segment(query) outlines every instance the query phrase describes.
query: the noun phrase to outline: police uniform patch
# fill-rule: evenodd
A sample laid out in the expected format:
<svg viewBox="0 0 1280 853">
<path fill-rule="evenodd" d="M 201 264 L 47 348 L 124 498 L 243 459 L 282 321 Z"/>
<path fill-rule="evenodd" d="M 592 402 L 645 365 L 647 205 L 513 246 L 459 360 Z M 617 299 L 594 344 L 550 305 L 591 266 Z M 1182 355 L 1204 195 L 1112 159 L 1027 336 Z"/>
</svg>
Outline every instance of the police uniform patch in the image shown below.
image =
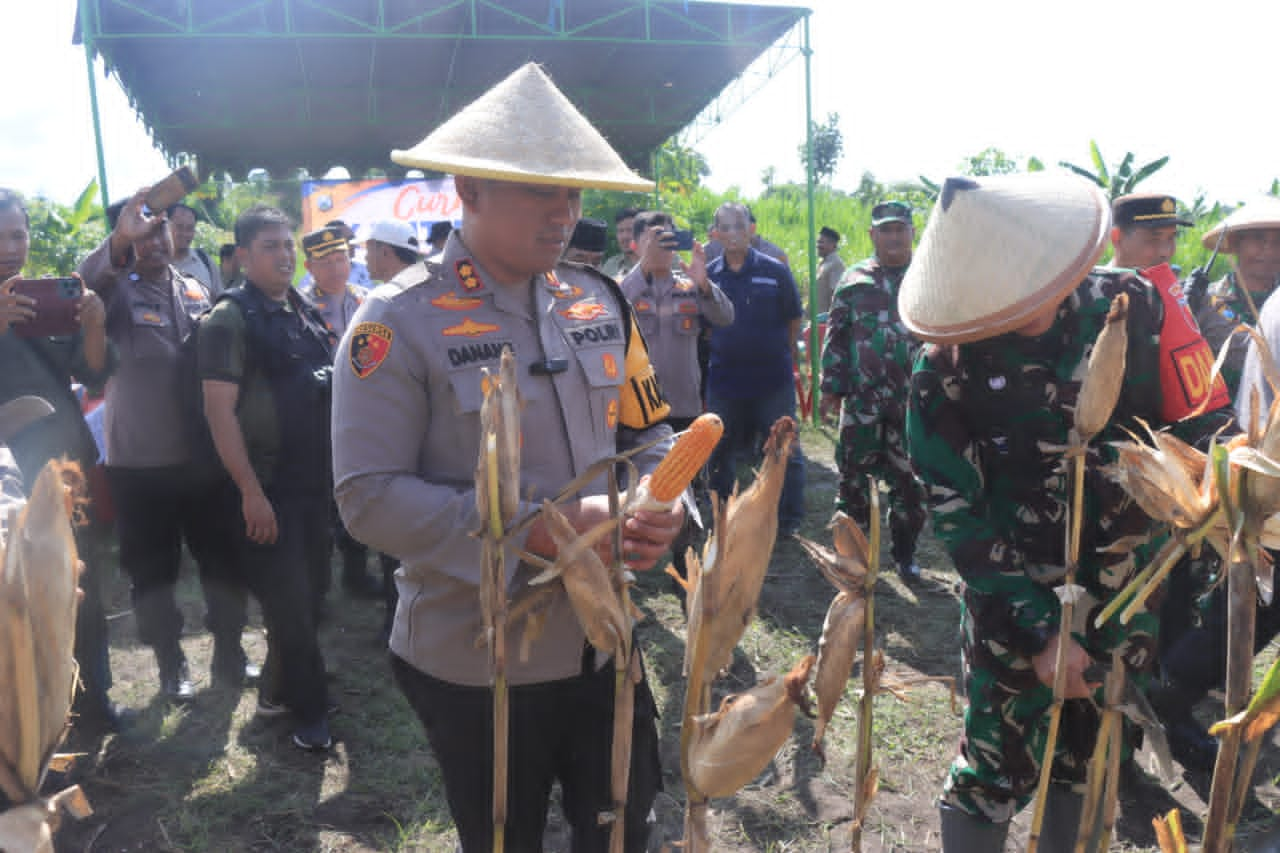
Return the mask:
<svg viewBox="0 0 1280 853">
<path fill-rule="evenodd" d="M 606 415 L 607 425 L 609 429 L 616 429 L 619 419 L 619 405 L 617 399 L 610 399 L 608 403 Z"/>
<path fill-rule="evenodd" d="M 560 299 L 567 299 L 579 297 L 584 293 L 583 289 L 577 286 L 573 286 L 561 284 L 559 288 L 554 291 L 555 298 Z"/>
<path fill-rule="evenodd" d="M 358 378 L 365 379 L 376 370 L 389 354 L 394 334 L 392 329 L 383 324 L 371 322 L 361 322 L 352 331 L 349 359 L 353 371 Z"/>
<path fill-rule="evenodd" d="M 634 303 L 634 309 L 639 312 L 647 312 L 651 311 L 653 307 L 651 303 L 645 300 L 639 300 Z"/>
<path fill-rule="evenodd" d="M 450 290 L 449 292 L 430 300 L 430 304 L 438 308 L 453 311 L 473 310 L 480 307 L 484 304 L 482 299 L 474 297 L 463 297 Z"/>
<path fill-rule="evenodd" d="M 482 288 L 482 284 L 473 262 L 469 259 L 464 258 L 456 262 L 455 269 L 458 277 L 465 291 L 470 292 L 478 290 Z"/>
<path fill-rule="evenodd" d="M 618 376 L 618 367 L 616 359 L 612 353 L 604 353 L 602 356 L 602 362 L 606 377 L 610 379 L 616 379 Z"/>
<path fill-rule="evenodd" d="M 682 314 L 695 314 L 699 312 L 699 308 L 696 302 L 686 300 L 682 300 L 676 304 L 676 311 Z"/>
<path fill-rule="evenodd" d="M 569 320 L 582 321 L 589 321 L 604 317 L 609 316 L 608 309 L 601 303 L 588 300 L 584 300 L 573 304 L 568 308 L 558 312 L 562 316 Z"/>
<path fill-rule="evenodd" d="M 693 317 L 686 316 L 681 318 L 681 330 L 687 332 L 692 330 L 694 325 Z"/>
<path fill-rule="evenodd" d="M 465 317 L 461 323 L 444 329 L 442 334 L 447 337 L 477 337 L 493 333 L 501 330 L 501 326 L 496 324 L 480 323 L 469 317 Z"/>
</svg>

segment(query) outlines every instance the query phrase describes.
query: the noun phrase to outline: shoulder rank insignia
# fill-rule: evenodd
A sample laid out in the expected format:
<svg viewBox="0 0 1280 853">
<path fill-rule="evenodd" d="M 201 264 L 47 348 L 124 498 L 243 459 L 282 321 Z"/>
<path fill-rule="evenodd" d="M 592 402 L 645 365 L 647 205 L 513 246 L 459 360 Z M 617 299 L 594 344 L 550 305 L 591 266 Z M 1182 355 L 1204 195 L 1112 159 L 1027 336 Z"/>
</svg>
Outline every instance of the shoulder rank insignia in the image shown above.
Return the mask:
<svg viewBox="0 0 1280 853">
<path fill-rule="evenodd" d="M 358 378 L 363 379 L 372 374 L 381 364 L 389 353 L 394 335 L 393 330 L 386 325 L 372 322 L 362 322 L 352 330 L 350 347 L 349 360 L 353 371 Z"/>
<path fill-rule="evenodd" d="M 558 312 L 562 316 L 569 320 L 580 321 L 589 321 L 608 316 L 608 309 L 601 303 L 588 300 L 584 300 L 575 303 L 567 308 Z"/>
<path fill-rule="evenodd" d="M 467 257 L 456 262 L 455 269 L 464 291 L 471 292 L 478 290 L 482 288 L 482 283 L 472 261 Z"/>
<path fill-rule="evenodd" d="M 430 300 L 430 304 L 438 308 L 453 311 L 473 310 L 480 307 L 484 304 L 482 299 L 475 297 L 461 297 L 452 290 L 442 295 Z"/>
<path fill-rule="evenodd" d="M 480 323 L 467 316 L 461 323 L 444 329 L 442 335 L 449 337 L 478 337 L 499 331 L 502 327 L 496 324 Z"/>
</svg>

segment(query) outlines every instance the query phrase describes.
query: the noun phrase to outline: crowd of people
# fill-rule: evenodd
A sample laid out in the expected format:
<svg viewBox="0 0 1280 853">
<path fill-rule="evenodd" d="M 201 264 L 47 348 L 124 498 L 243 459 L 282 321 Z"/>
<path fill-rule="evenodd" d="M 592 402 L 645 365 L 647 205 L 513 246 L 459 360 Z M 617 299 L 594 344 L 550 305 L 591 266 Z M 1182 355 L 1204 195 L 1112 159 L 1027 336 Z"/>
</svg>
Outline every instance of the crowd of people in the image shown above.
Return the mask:
<svg viewBox="0 0 1280 853">
<path fill-rule="evenodd" d="M 154 651 L 159 693 L 176 704 L 195 700 L 174 592 L 185 544 L 198 569 L 213 646 L 211 681 L 221 688 L 257 684 L 259 715 L 292 719 L 291 742 L 310 752 L 330 748 L 330 705 L 317 627 L 324 618 L 336 546 L 346 595 L 384 600 L 393 677 L 421 720 L 440 768 L 463 850 L 493 847 L 490 667 L 481 632 L 479 521 L 473 484 L 485 377 L 509 347 L 519 360 L 523 432 L 521 487 L 530 511 L 604 456 L 648 445 L 633 461 L 647 477 L 679 431 L 706 410 L 726 425 L 698 491 L 727 495 L 774 420 L 794 415 L 804 301 L 785 252 L 762 237 L 747 206 L 721 204 L 706 237 L 685 247 L 669 213 L 628 207 L 615 215 L 616 255 L 606 258 L 608 223 L 580 217 L 583 188 L 649 190 L 535 65 L 525 66 L 393 160 L 453 175 L 462 207 L 461 228 L 442 223 L 421 246 L 411 226 L 386 220 L 355 231 L 338 220 L 301 236 L 280 209 L 247 209 L 217 259 L 192 245 L 198 213 L 186 204 L 151 212 L 144 189 L 107 211 L 110 234 L 80 265 L 70 328 L 32 334 L 47 307 L 20 287 L 31 228 L 21 197 L 0 189 L 0 404 L 29 394 L 47 399 L 53 413 L 7 439 L 25 482 L 61 454 L 106 475 L 94 481 L 90 522 L 75 531 L 85 569 L 76 648 L 82 679 L 74 724 L 114 730 L 129 723 L 113 703 L 101 585 L 106 541 L 114 529 L 140 640 Z M 1203 446 L 1247 416 L 1255 388 L 1265 414 L 1272 392 L 1241 324 L 1280 336 L 1280 303 L 1267 298 L 1280 278 L 1280 199 L 1245 204 L 1203 238 L 1234 261 L 1225 278 L 1179 280 L 1169 271 L 1182 218 L 1175 198 L 1154 193 L 1107 200 L 1074 176 L 1039 176 L 948 180 L 918 247 L 912 207 L 890 198 L 872 208 L 872 257 L 844 263 L 836 230 L 820 229 L 817 278 L 808 289 L 823 321 L 819 413 L 838 428 L 839 491 L 833 507 L 870 526 L 870 489 L 885 489 L 892 558 L 903 583 L 926 583 L 915 550 L 928 516 L 963 583 L 964 736 L 939 800 L 945 851 L 997 850 L 1038 780 L 1058 660 L 1066 661 L 1067 713 L 1077 735 L 1057 745 L 1043 850 L 1072 850 L 1083 780 L 1103 699 L 1091 665 L 1117 654 L 1148 691 L 1184 767 L 1205 771 L 1217 749 L 1191 710 L 1225 676 L 1225 603 L 1210 554 L 1180 564 L 1161 603 L 1120 629 L 1091 620 L 1143 565 L 1163 534 L 1101 470 L 1107 451 L 1089 457 L 1080 572 L 1084 615 L 1065 638 L 1059 631 L 1068 495 L 1059 462 L 1089 355 L 1114 298 L 1127 296 L 1129 340 L 1123 394 L 1104 440 L 1142 421 Z M 513 849 L 538 849 L 555 780 L 579 851 L 606 849 L 615 663 L 592 652 L 562 590 L 546 599 L 542 636 L 509 670 L 512 754 L 506 839 Z M 651 804 L 661 784 L 653 697 L 638 672 L 626 849 L 644 850 Z M 638 511 L 622 525 L 627 567 L 645 570 L 700 538 L 693 494 L 668 511 Z M 510 540 L 515 600 L 530 594 L 522 551 L 554 559 L 557 544 L 541 519 Z M 780 537 L 797 532 L 805 516 L 805 456 L 795 444 L 778 510 Z M 573 495 L 563 512 L 578 531 L 590 530 L 610 514 L 602 476 Z M 257 667 L 241 646 L 250 596 L 261 605 L 268 653 Z M 1259 608 L 1259 648 L 1280 629 L 1280 604 Z M 96 440 L 73 382 L 100 404 L 101 442 Z M 489 131 L 505 125 L 526 129 L 518 145 Z M 297 245 L 308 272 L 295 287 Z M 1226 346 L 1221 378 L 1208 370 Z"/>
</svg>

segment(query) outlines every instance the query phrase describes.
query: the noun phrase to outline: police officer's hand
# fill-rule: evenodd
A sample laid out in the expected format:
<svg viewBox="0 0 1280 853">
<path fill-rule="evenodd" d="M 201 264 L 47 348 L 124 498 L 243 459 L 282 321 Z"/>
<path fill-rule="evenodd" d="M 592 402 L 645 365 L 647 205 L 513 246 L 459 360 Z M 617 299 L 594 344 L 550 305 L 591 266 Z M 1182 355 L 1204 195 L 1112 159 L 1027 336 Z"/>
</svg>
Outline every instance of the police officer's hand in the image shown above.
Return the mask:
<svg viewBox="0 0 1280 853">
<path fill-rule="evenodd" d="M 242 513 L 249 539 L 254 543 L 264 545 L 274 544 L 278 536 L 277 520 L 272 506 L 268 498 L 260 491 L 242 494 Z"/>
<path fill-rule="evenodd" d="M 820 397 L 819 407 L 820 415 L 824 421 L 838 419 L 843 398 L 839 395 L 827 392 L 823 392 Z"/>
<path fill-rule="evenodd" d="M 29 297 L 13 292 L 13 287 L 23 277 L 17 274 L 0 284 L 0 334 L 6 333 L 11 325 L 29 322 L 35 317 L 35 301 Z"/>
<path fill-rule="evenodd" d="M 712 291 L 709 278 L 706 273 L 705 247 L 695 239 L 691 253 L 691 262 L 686 262 L 677 256 L 678 262 L 683 273 L 693 281 L 703 296 L 710 296 Z"/>
<path fill-rule="evenodd" d="M 100 330 L 105 327 L 105 308 L 100 298 L 96 292 L 85 287 L 77 303 L 77 318 L 82 329 L 88 332 Z"/>
<path fill-rule="evenodd" d="M 1072 637 L 1068 636 L 1068 646 L 1065 653 L 1066 680 L 1064 686 L 1064 699 L 1088 698 L 1101 683 L 1086 683 L 1083 672 L 1091 665 L 1092 661 L 1087 652 Z M 1035 671 L 1042 684 L 1052 688 L 1054 683 L 1060 634 L 1055 634 L 1041 652 L 1032 658 Z"/>
<path fill-rule="evenodd" d="M 639 510 L 628 517 L 623 524 L 623 550 L 624 562 L 628 569 L 643 571 L 651 569 L 669 548 L 682 528 L 684 521 L 684 506 L 678 500 L 671 510 L 662 512 Z M 648 480 L 647 476 L 641 479 L 642 484 Z"/>
<path fill-rule="evenodd" d="M 166 221 L 164 211 L 144 212 L 144 203 L 149 187 L 144 187 L 136 192 L 125 205 L 118 216 L 115 227 L 109 236 L 111 245 L 110 249 L 113 261 L 117 263 L 126 256 L 132 244 L 147 237 Z"/>
</svg>

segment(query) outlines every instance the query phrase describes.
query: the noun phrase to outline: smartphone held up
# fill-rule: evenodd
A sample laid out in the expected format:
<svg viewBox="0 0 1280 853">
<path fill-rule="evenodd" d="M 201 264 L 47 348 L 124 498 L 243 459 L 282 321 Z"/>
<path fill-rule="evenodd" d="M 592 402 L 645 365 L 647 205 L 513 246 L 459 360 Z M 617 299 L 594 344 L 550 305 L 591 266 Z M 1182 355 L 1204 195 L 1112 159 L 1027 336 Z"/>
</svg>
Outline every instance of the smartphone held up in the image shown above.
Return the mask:
<svg viewBox="0 0 1280 853">
<path fill-rule="evenodd" d="M 78 277 L 55 277 L 51 278 L 23 278 L 14 283 L 12 292 L 29 298 L 34 301 L 34 318 L 22 323 L 15 323 L 9 328 L 16 336 L 32 338 L 71 335 L 79 329 L 78 307 L 83 291 L 83 284 Z"/>
</svg>

